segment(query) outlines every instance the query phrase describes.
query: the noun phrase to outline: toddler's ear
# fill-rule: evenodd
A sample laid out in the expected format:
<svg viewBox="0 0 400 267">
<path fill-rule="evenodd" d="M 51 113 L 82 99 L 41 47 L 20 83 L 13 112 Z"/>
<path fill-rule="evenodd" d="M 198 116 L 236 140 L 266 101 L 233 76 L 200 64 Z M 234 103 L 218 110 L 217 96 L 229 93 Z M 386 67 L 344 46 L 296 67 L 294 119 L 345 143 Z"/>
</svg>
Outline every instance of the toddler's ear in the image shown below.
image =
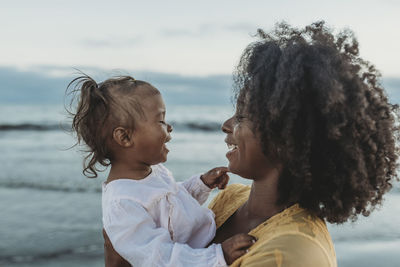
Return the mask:
<svg viewBox="0 0 400 267">
<path fill-rule="evenodd" d="M 123 147 L 129 147 L 133 145 L 133 141 L 132 136 L 133 131 L 125 128 L 123 127 L 118 127 L 113 130 L 113 140 L 118 144 Z"/>
</svg>

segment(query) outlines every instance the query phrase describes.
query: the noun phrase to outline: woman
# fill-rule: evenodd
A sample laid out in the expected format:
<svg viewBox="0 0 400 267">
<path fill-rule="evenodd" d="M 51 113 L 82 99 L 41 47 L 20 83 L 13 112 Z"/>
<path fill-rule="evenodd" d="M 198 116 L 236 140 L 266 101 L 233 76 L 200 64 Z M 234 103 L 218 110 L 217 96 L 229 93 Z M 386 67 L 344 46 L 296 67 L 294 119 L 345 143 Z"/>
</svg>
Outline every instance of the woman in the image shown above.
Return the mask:
<svg viewBox="0 0 400 267">
<path fill-rule="evenodd" d="M 278 25 L 270 34 L 259 29 L 260 40 L 249 45 L 243 53 L 235 74 L 236 96 L 236 114 L 224 123 L 222 129 L 227 135 L 229 171 L 253 181 L 251 187 L 236 184 L 231 185 L 217 196 L 210 205 L 215 213 L 218 230 L 214 242 L 220 242 L 237 233 L 244 232 L 254 236 L 259 240 L 250 249 L 249 253 L 235 261 L 231 266 L 337 266 L 335 252 L 325 222 L 340 223 L 356 219 L 359 214 L 368 216 L 375 206 L 381 204 L 383 194 L 391 188 L 391 182 L 398 178 L 396 173 L 398 149 L 396 145 L 397 131 L 394 118 L 396 109 L 388 101 L 384 91 L 377 80 L 379 75 L 374 66 L 359 57 L 357 41 L 348 30 L 335 36 L 324 26 L 324 22 L 317 22 L 300 30 L 283 23 Z"/>
</svg>

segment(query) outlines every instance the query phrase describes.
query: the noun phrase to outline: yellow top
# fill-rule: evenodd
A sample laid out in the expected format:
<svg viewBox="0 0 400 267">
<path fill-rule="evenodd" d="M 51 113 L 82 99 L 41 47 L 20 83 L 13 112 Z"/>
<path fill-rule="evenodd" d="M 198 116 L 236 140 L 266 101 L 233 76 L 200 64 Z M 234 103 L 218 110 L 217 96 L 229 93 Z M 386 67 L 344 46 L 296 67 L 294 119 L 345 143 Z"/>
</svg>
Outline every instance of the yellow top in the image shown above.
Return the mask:
<svg viewBox="0 0 400 267">
<path fill-rule="evenodd" d="M 257 238 L 257 242 L 250 248 L 248 253 L 236 260 L 231 266 L 261 267 L 286 267 L 290 266 L 303 267 L 310 267 L 314 266 L 323 267 L 337 267 L 335 252 L 331 238 L 324 221 L 314 215 L 296 204 L 290 207 L 270 218 L 249 232 L 249 234 Z M 231 184 L 214 198 L 209 207 L 215 213 L 216 224 L 218 228 L 242 205 L 247 201 L 250 191 L 250 186 L 238 184 Z"/>
</svg>

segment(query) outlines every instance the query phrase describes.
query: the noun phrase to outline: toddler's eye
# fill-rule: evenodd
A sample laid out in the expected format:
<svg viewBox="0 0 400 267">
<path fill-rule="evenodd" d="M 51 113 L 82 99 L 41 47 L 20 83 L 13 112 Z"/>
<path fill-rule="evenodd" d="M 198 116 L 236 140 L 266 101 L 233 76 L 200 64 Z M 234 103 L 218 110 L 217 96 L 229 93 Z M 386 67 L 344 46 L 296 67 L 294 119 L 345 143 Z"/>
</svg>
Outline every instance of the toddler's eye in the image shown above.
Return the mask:
<svg viewBox="0 0 400 267">
<path fill-rule="evenodd" d="M 164 121 L 158 121 L 161 123 L 166 125 L 166 122 Z"/>
</svg>

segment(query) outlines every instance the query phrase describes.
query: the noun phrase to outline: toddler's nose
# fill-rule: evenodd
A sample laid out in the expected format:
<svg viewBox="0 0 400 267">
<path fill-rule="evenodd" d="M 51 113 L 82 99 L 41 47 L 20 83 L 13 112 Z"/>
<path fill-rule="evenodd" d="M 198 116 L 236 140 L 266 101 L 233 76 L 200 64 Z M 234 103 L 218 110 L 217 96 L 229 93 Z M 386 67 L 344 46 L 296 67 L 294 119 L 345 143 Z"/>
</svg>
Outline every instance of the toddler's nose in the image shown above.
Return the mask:
<svg viewBox="0 0 400 267">
<path fill-rule="evenodd" d="M 168 124 L 167 125 L 167 130 L 168 132 L 172 132 L 173 130 L 173 129 L 172 125 Z"/>
</svg>

